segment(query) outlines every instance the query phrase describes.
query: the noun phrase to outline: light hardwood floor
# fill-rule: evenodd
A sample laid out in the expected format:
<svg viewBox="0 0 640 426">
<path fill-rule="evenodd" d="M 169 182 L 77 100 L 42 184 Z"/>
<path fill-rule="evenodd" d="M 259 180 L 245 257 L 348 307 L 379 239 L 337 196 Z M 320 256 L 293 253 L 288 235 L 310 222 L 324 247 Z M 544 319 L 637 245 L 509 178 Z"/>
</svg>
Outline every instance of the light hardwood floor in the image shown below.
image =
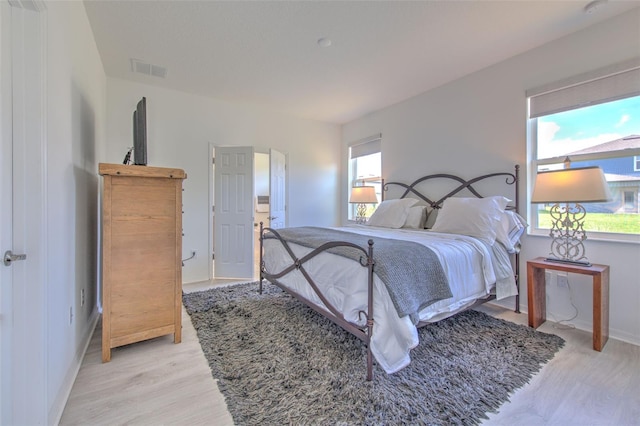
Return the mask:
<svg viewBox="0 0 640 426">
<path fill-rule="evenodd" d="M 114 349 L 111 362 L 102 364 L 100 326 L 96 329 L 61 419 L 60 425 L 212 425 L 221 426 L 233 424 L 224 401 L 210 372 L 189 317 L 183 310 L 183 339 L 181 344 L 173 344 L 171 335 Z M 526 385 L 515 392 L 496 414 L 490 414 L 485 425 L 640 425 L 640 347 L 610 338 L 602 353 L 591 350 L 591 334 L 584 331 L 555 329 L 553 323 L 547 322 L 538 330 L 559 335 L 566 340 L 565 347 Z M 526 325 L 528 317 L 494 305 L 483 305 L 478 309 L 500 318 Z M 214 285 L 228 284 L 206 282 L 184 286 L 184 291 L 198 291 Z"/>
</svg>

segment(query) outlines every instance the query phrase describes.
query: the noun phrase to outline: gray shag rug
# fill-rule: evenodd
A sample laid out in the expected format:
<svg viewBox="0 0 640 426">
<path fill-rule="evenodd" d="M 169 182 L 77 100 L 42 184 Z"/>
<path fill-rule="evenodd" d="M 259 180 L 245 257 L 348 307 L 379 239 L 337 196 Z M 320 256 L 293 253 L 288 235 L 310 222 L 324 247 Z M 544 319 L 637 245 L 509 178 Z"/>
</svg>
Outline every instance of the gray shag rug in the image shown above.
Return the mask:
<svg viewBox="0 0 640 426">
<path fill-rule="evenodd" d="M 565 343 L 560 337 L 540 332 L 472 310 L 419 329 L 420 345 L 411 351 L 412 364 L 391 376 L 374 364 L 374 381 L 366 382 L 366 348 L 361 341 L 269 283 L 265 283 L 265 293 L 258 295 L 258 283 L 249 283 L 183 295 L 183 301 L 197 332 L 202 348 L 235 423 L 241 425 L 321 424 L 326 425 L 474 425 L 487 418 L 486 413 L 497 411 L 513 391 L 523 386 Z"/>
</svg>

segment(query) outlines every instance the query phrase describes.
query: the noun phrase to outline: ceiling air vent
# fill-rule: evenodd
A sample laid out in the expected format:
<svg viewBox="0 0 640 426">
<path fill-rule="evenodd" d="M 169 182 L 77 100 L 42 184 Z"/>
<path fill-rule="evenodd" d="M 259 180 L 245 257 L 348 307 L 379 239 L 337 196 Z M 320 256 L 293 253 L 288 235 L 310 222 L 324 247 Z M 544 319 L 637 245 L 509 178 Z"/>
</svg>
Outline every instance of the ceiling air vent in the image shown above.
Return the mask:
<svg viewBox="0 0 640 426">
<path fill-rule="evenodd" d="M 163 78 L 165 78 L 167 73 L 167 68 L 147 63 L 140 60 L 135 59 L 131 59 L 131 67 L 132 71 L 143 74 Z"/>
</svg>

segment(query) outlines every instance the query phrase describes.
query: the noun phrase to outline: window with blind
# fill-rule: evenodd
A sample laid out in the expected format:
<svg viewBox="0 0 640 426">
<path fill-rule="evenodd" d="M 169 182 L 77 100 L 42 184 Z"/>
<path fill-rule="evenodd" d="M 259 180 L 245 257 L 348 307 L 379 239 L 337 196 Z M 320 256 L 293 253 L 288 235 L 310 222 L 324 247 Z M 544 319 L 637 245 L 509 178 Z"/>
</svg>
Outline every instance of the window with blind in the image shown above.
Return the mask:
<svg viewBox="0 0 640 426">
<path fill-rule="evenodd" d="M 640 58 L 526 92 L 529 103 L 529 130 L 530 183 L 533 188 L 536 172 L 563 168 L 565 159 L 569 157 L 572 168 L 594 166 L 602 167 L 613 198 L 610 202 L 583 204 L 589 214 L 584 228 L 591 235 L 595 232 L 598 238 L 635 239 L 640 235 L 640 171 L 637 166 L 637 159 L 640 154 Z M 533 229 L 550 229 L 549 205 L 532 205 L 530 221 Z"/>
<path fill-rule="evenodd" d="M 349 195 L 352 187 L 365 185 L 370 186 L 374 186 L 378 200 L 381 200 L 382 178 L 381 135 L 379 134 L 353 143 L 349 146 Z M 348 220 L 356 220 L 356 205 L 348 202 Z M 367 206 L 366 217 L 370 217 L 378 204 L 371 204 Z"/>
</svg>

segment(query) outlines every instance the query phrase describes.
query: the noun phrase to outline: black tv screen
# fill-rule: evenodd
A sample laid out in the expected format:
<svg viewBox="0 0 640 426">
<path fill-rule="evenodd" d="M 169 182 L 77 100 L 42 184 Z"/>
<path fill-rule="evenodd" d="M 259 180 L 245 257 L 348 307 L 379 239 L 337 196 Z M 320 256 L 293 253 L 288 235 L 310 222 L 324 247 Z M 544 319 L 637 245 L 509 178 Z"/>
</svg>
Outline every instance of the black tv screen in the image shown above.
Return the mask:
<svg viewBox="0 0 640 426">
<path fill-rule="evenodd" d="M 146 99 L 144 96 L 138 103 L 136 109 L 133 114 L 133 126 L 134 148 L 133 152 L 134 156 L 134 165 L 147 165 L 147 140 L 146 117 Z"/>
</svg>

